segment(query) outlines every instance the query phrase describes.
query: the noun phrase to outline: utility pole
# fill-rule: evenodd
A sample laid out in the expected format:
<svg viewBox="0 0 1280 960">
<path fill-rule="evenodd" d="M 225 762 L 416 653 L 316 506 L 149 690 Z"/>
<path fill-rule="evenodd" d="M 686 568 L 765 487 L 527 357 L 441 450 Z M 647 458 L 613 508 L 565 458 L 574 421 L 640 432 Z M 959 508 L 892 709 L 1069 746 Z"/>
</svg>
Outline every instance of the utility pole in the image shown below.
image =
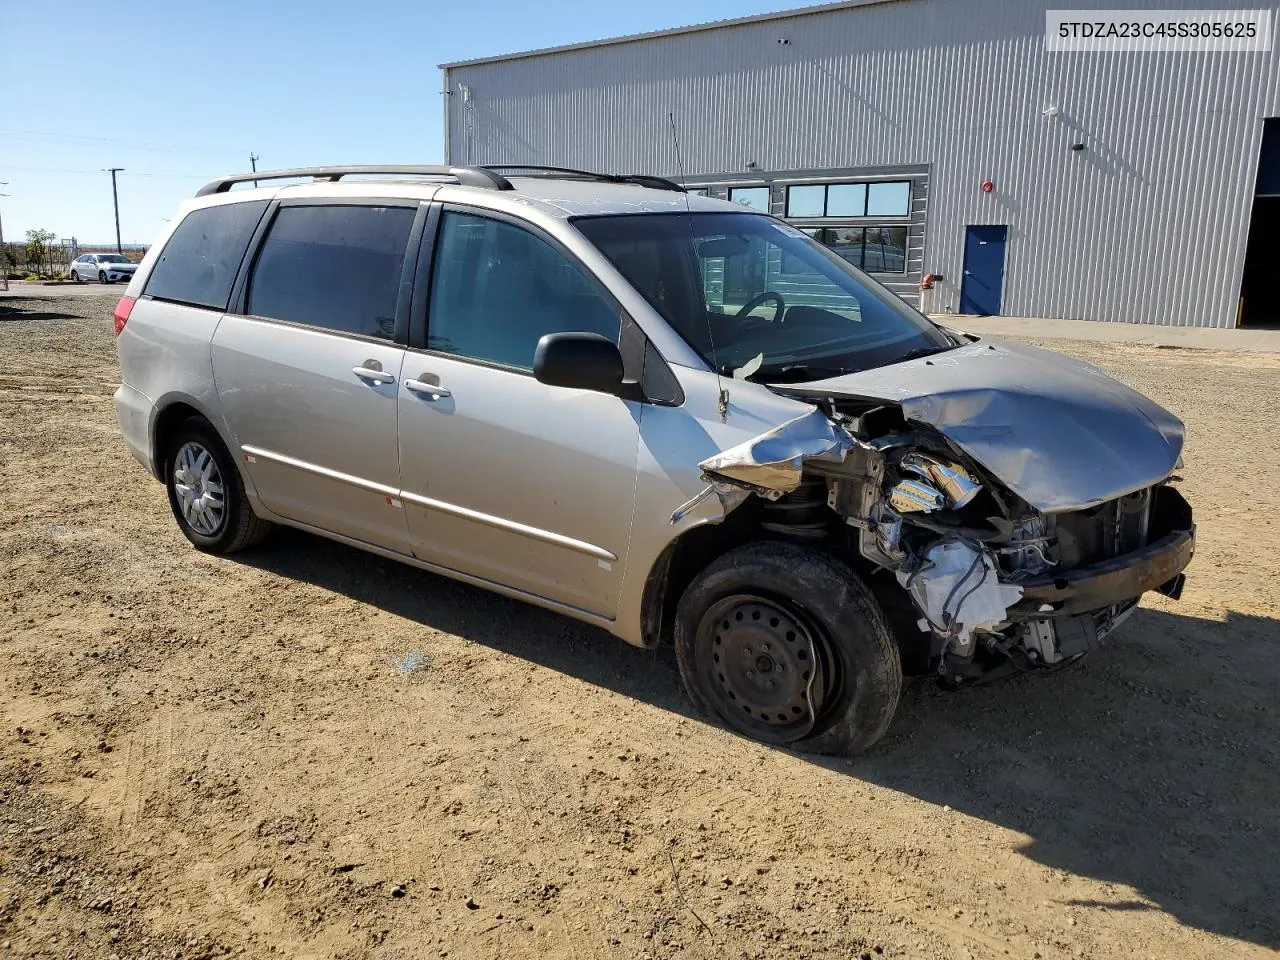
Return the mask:
<svg viewBox="0 0 1280 960">
<path fill-rule="evenodd" d="M 110 172 L 112 179 L 113 203 L 115 214 L 115 222 L 118 254 L 123 254 L 121 240 L 118 206 L 118 198 L 116 182 L 116 173 L 124 170 L 124 168 L 104 168 L 104 172 Z"/>
<path fill-rule="evenodd" d="M 256 161 L 261 158 L 254 153 L 251 152 L 249 156 L 252 172 L 256 172 Z M 258 187 L 258 181 L 254 180 L 254 188 Z"/>
<path fill-rule="evenodd" d="M 6 248 L 4 247 L 2 218 L 0 218 L 0 262 L 0 281 L 3 285 L 2 290 L 9 291 L 8 277 L 9 267 Z M 11 195 L 5 193 L 0 193 L 0 197 L 6 197 Z M 9 182 L 0 182 L 0 186 L 7 186 Z"/>
</svg>

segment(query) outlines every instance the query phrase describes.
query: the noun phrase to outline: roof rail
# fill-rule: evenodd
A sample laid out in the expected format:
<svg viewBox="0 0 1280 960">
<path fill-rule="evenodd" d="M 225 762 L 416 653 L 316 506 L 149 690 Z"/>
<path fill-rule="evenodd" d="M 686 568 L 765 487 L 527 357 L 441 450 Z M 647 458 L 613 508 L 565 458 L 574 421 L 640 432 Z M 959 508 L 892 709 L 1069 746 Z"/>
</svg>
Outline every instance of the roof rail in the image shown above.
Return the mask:
<svg viewBox="0 0 1280 960">
<path fill-rule="evenodd" d="M 684 192 L 684 188 L 673 181 L 661 177 L 636 174 L 622 175 L 598 173 L 562 167 L 522 164 L 505 164 L 501 165 L 485 165 L 482 169 L 494 172 L 503 171 L 529 171 L 531 176 L 539 176 L 554 177 L 558 175 L 573 178 L 593 180 L 604 182 L 632 184 L 662 190 Z"/>
<path fill-rule="evenodd" d="M 237 183 L 305 177 L 334 182 L 351 175 L 401 175 L 449 177 L 464 185 L 500 190 L 513 190 L 512 185 L 506 178 L 484 167 L 435 165 L 355 165 L 345 166 L 313 167 L 251 172 L 224 177 L 208 182 L 197 191 L 197 197 L 227 192 Z"/>
</svg>

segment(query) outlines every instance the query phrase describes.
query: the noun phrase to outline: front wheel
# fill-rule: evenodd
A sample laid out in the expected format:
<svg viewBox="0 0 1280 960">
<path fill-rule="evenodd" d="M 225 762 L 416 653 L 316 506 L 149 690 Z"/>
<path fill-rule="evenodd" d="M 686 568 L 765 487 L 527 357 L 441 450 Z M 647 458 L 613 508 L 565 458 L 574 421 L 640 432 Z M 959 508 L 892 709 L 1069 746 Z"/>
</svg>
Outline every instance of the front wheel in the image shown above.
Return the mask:
<svg viewBox="0 0 1280 960">
<path fill-rule="evenodd" d="M 691 699 L 701 711 L 717 715 L 734 729 L 754 739 L 816 753 L 852 755 L 868 749 L 884 734 L 896 708 L 902 682 L 901 659 L 880 607 L 863 581 L 845 564 L 829 554 L 781 541 L 749 544 L 724 554 L 694 579 L 677 606 L 675 643 L 679 668 Z"/>
<path fill-rule="evenodd" d="M 258 542 L 270 531 L 272 524 L 257 517 L 253 512 L 234 462 L 215 431 L 203 419 L 191 418 L 181 424 L 169 443 L 165 480 L 172 512 L 182 532 L 193 545 L 203 551 L 220 554 L 232 553 Z"/>
<path fill-rule="evenodd" d="M 99 271 L 99 279 L 100 283 L 105 284 L 109 282 L 106 275 L 105 271 Z"/>
</svg>

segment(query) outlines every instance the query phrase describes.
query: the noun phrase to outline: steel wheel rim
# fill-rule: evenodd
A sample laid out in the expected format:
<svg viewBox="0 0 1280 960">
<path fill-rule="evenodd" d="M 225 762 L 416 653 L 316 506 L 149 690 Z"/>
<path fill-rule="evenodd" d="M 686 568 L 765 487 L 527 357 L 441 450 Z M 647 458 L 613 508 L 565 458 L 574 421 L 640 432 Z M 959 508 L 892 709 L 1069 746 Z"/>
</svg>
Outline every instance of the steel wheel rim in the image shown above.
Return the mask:
<svg viewBox="0 0 1280 960">
<path fill-rule="evenodd" d="M 205 536 L 215 536 L 225 522 L 225 487 L 215 459 L 210 451 L 199 442 L 189 441 L 181 446 L 174 457 L 172 477 L 176 501 L 185 522 L 196 532 Z"/>
<path fill-rule="evenodd" d="M 708 610 L 699 627 L 698 643 L 700 667 L 706 680 L 705 688 L 722 716 L 734 726 L 757 739 L 786 744 L 802 738 L 814 730 L 830 697 L 838 669 L 824 633 L 790 605 L 756 595 L 735 595 L 721 599 Z"/>
</svg>

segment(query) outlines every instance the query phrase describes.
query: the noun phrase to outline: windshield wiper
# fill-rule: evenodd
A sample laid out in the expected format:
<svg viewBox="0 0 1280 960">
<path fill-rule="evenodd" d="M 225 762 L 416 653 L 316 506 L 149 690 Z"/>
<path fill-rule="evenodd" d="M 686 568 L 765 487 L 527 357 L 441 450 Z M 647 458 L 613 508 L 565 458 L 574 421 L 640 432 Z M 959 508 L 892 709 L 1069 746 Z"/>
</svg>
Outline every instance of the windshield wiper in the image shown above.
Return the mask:
<svg viewBox="0 0 1280 960">
<path fill-rule="evenodd" d="M 761 366 L 749 379 L 771 382 L 800 382 L 826 379 L 848 372 L 845 368 L 814 366 L 802 363 L 789 363 L 773 366 Z"/>
<path fill-rule="evenodd" d="M 930 346 L 913 348 L 890 362 L 893 363 L 899 363 L 956 349 L 958 345 L 951 345 L 947 346 Z"/>
</svg>

